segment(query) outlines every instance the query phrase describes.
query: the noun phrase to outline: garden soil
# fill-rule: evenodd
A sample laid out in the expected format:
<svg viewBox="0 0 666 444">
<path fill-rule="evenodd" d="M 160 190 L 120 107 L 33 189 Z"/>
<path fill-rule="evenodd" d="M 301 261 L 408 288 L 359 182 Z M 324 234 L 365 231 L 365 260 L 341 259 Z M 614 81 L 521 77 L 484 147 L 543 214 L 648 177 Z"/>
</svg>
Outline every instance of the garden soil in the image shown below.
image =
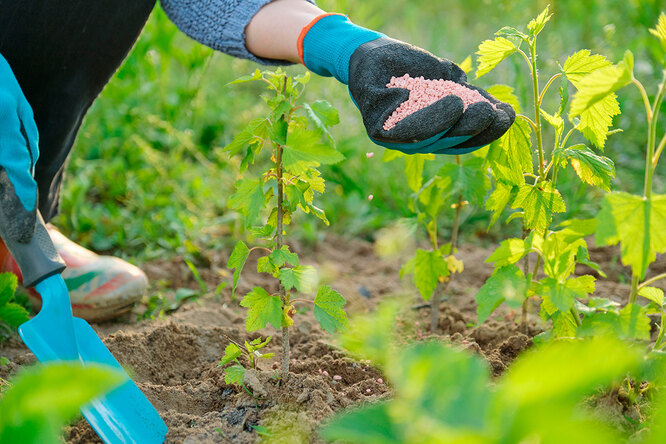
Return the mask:
<svg viewBox="0 0 666 444">
<path fill-rule="evenodd" d="M 192 443 L 317 442 L 316 427 L 335 412 L 347 407 L 390 397 L 391 389 L 379 371 L 366 363 L 350 359 L 336 347 L 334 338 L 320 329 L 311 314 L 297 314 L 292 332 L 291 375 L 286 383 L 278 384 L 277 357 L 261 361 L 257 370 L 246 376 L 247 390 L 224 383 L 223 371 L 217 364 L 231 340 L 240 343 L 259 337 L 259 333 L 245 333 L 243 312 L 236 302 L 232 302 L 230 289 L 224 289 L 220 295 L 207 295 L 158 320 L 136 321 L 140 307 L 120 320 L 93 325 L 107 346 L 127 370 L 160 413 L 169 428 L 167 443 Z M 459 253 L 466 267 L 462 274 L 456 276 L 447 290 L 448 298 L 440 307 L 438 337 L 479 354 L 486 359 L 495 375 L 500 374 L 519 353 L 531 345 L 531 338 L 540 332 L 542 327 L 536 315 L 530 317 L 525 335 L 517 324 L 520 314 L 500 309 L 482 326 L 476 326 L 474 295 L 493 270 L 484 262 L 492 250 L 466 245 Z M 382 299 L 396 295 L 413 302 L 409 324 L 415 338 L 429 338 L 430 310 L 416 295 L 408 279 L 400 281 L 399 272 L 403 259 L 378 258 L 371 243 L 330 237 L 313 248 L 294 248 L 307 263 L 318 265 L 321 279 L 347 297 L 349 314 L 368 312 Z M 151 279 L 153 292 L 179 288 L 200 288 L 193 275 L 181 257 L 170 260 L 145 264 L 144 268 Z M 627 270 L 617 264 L 617 251 L 613 249 L 593 249 L 592 256 L 608 271 L 609 280 L 598 283 L 598 290 L 606 296 L 622 300 L 628 293 Z M 226 267 L 227 251 L 200 258 L 197 268 L 208 288 L 215 289 L 221 281 L 230 279 Z M 35 358 L 17 338 L 0 345 L 0 355 L 9 359 L 9 364 L 0 369 L 0 377 L 7 378 L 22 366 L 32 364 Z M 71 443 L 100 442 L 87 423 L 80 420 L 66 429 L 65 437 Z M 257 257 L 253 252 L 242 276 L 238 292 L 242 295 L 254 286 L 273 281 L 253 272 Z M 278 333 L 263 351 L 279 354 L 281 345 Z M 666 269 L 666 261 L 660 260 L 654 268 Z M 268 330 L 260 332 L 264 336 L 276 333 Z"/>
</svg>

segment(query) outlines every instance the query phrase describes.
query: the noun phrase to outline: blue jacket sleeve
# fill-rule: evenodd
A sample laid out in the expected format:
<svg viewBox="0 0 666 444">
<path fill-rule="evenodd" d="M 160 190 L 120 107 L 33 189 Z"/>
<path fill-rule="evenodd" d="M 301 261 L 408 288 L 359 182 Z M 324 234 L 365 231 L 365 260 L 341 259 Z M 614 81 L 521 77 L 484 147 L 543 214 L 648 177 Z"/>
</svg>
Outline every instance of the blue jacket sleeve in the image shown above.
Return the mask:
<svg viewBox="0 0 666 444">
<path fill-rule="evenodd" d="M 283 65 L 291 63 L 287 61 L 268 59 L 257 57 L 248 51 L 245 45 L 245 28 L 257 12 L 272 0 L 161 0 L 162 8 L 174 24 L 184 33 L 195 40 L 207 46 L 235 57 L 248 59 L 266 65 Z M 308 0 L 313 4 L 315 0 Z"/>
</svg>

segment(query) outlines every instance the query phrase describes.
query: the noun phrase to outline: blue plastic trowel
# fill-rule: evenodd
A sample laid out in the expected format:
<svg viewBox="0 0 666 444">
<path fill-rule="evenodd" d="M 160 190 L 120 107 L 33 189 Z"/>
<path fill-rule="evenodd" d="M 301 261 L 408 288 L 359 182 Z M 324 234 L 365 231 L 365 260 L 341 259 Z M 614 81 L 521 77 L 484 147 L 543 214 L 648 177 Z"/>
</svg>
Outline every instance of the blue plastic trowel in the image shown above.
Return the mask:
<svg viewBox="0 0 666 444">
<path fill-rule="evenodd" d="M 41 362 L 58 361 L 77 361 L 111 366 L 126 374 L 120 365 L 87 322 L 82 319 L 73 317 L 67 288 L 60 274 L 66 266 L 56 251 L 40 216 L 37 212 L 37 222 L 32 236 L 25 242 L 25 236 L 19 237 L 7 232 L 4 221 L 0 220 L 0 233 L 8 249 L 21 269 L 24 287 L 34 287 L 41 296 L 43 303 L 40 312 L 32 319 L 19 327 L 19 334 L 27 346 Z M 151 444 L 164 442 L 167 431 L 167 427 L 155 409 L 133 381 L 127 376 L 127 381 L 103 397 L 99 398 L 82 408 L 83 415 L 103 441 L 110 444 L 123 443 Z M 1 214 L 0 219 L 4 219 L 5 214 Z"/>
</svg>

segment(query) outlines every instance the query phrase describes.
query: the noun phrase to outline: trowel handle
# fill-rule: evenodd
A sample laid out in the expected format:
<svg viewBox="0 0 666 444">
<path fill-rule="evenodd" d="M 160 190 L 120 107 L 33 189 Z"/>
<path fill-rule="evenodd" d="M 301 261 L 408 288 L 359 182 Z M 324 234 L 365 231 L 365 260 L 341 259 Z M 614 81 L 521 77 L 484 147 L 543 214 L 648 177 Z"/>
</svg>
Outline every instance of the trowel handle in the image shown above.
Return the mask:
<svg viewBox="0 0 666 444">
<path fill-rule="evenodd" d="M 39 211 L 36 211 L 36 221 L 33 234 L 28 242 L 22 242 L 9 236 L 7 232 L 7 228 L 0 222 L 0 235 L 5 244 L 21 271 L 24 287 L 31 287 L 45 279 L 55 274 L 60 273 L 66 268 L 64 261 L 57 252 L 47 231 L 42 217 Z M 8 220 L 7 217 L 0 217 L 0 221 L 4 220 Z M 0 212 L 3 211 L 2 205 L 0 205 Z"/>
</svg>

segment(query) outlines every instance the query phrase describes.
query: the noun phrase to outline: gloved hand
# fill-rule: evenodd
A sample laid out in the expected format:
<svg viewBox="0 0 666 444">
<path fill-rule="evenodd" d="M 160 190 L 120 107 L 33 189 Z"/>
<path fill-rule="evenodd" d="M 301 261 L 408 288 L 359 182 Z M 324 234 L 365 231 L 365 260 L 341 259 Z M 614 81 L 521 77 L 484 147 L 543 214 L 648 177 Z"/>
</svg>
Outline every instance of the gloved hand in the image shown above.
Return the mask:
<svg viewBox="0 0 666 444">
<path fill-rule="evenodd" d="M 4 209 L 0 213 L 0 223 L 9 239 L 4 240 L 25 243 L 29 242 L 34 232 L 37 200 L 37 185 L 33 178 L 35 165 L 39 156 L 38 141 L 38 130 L 34 118 L 32 109 L 26 99 L 7 61 L 0 54 L 0 206 Z"/>
<path fill-rule="evenodd" d="M 463 154 L 479 148 L 502 136 L 514 122 L 515 114 L 510 105 L 500 102 L 485 91 L 467 84 L 465 73 L 453 62 L 436 57 L 424 50 L 402 42 L 388 38 L 383 34 L 354 25 L 344 15 L 328 14 L 319 17 L 303 29 L 298 44 L 302 62 L 311 71 L 324 76 L 333 76 L 348 86 L 353 100 L 360 111 L 368 134 L 372 141 L 379 145 L 407 153 L 430 153 Z M 406 117 L 388 131 L 383 128 L 387 118 L 410 96 L 407 89 L 386 87 L 393 76 L 400 77 L 406 74 L 413 78 L 422 76 L 426 79 L 439 79 L 452 81 L 479 92 L 488 102 L 472 103 L 465 111 L 462 100 L 454 95 L 449 95 Z"/>
</svg>

